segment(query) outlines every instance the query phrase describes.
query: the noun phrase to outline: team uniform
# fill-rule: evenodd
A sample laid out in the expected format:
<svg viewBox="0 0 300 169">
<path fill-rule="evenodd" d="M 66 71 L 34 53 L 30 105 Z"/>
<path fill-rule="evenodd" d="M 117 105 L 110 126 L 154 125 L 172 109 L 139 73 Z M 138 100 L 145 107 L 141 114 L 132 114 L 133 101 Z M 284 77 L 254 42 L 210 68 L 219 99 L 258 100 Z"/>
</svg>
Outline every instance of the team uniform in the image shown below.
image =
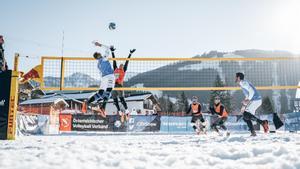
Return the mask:
<svg viewBox="0 0 300 169">
<path fill-rule="evenodd" d="M 224 130 L 226 131 L 227 129 L 225 125 L 225 123 L 228 117 L 228 114 L 224 106 L 220 103 L 216 104 L 215 103 L 213 107 L 210 107 L 210 112 L 213 114 L 217 114 L 218 116 L 218 117 L 211 125 L 211 129 L 213 129 L 219 133 L 219 129 L 217 128 L 218 126 Z"/>
<path fill-rule="evenodd" d="M 253 126 L 252 121 L 255 121 L 263 126 L 265 130 L 266 133 L 267 131 L 266 126 L 264 126 L 267 122 L 266 120 L 262 120 L 256 117 L 255 114 L 256 110 L 260 107 L 262 103 L 262 99 L 261 96 L 254 86 L 249 82 L 245 80 L 241 80 L 239 83 L 240 86 L 245 96 L 245 99 L 250 101 L 249 102 L 249 103 L 244 107 L 243 118 L 245 122 L 246 122 L 248 127 L 252 134 L 253 133 L 255 136 L 255 132 Z"/>
<path fill-rule="evenodd" d="M 194 130 L 198 132 L 199 132 L 201 131 L 197 131 L 197 127 L 196 123 L 199 119 L 201 123 L 204 123 L 205 121 L 202 114 L 201 110 L 202 108 L 201 109 L 201 104 L 198 102 L 197 102 L 195 103 L 190 104 L 188 111 L 187 110 L 186 114 L 189 114 L 190 111 L 192 111 L 192 117 L 191 122 Z M 202 127 L 205 128 L 204 124 Z"/>
<path fill-rule="evenodd" d="M 104 46 L 102 47 L 106 48 L 105 53 L 103 56 L 97 59 L 98 60 L 97 67 L 99 70 L 101 77 L 100 88 L 97 93 L 90 97 L 88 101 L 88 104 L 94 102 L 94 101 L 98 102 L 102 100 L 103 100 L 103 102 L 101 106 L 101 108 L 105 110 L 105 107 L 108 99 L 109 99 L 111 92 L 114 87 L 115 83 L 115 79 L 114 72 L 110 63 L 108 59 L 110 53 L 110 49 L 108 47 Z"/>
</svg>

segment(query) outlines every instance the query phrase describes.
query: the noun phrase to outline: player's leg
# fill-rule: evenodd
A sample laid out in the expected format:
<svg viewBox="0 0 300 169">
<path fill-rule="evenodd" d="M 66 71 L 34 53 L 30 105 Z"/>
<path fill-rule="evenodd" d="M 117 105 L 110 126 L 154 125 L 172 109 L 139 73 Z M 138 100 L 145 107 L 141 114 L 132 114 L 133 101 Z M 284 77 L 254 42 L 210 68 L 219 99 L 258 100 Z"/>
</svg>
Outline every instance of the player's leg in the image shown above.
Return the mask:
<svg viewBox="0 0 300 169">
<path fill-rule="evenodd" d="M 261 106 L 262 102 L 262 100 L 253 100 L 255 101 L 251 101 L 247 106 L 244 113 L 246 113 L 250 118 L 250 120 L 255 121 L 259 124 L 263 126 L 264 130 L 264 132 L 266 132 L 267 133 L 269 129 L 268 122 L 267 120 L 262 120 L 259 118 L 255 116 L 255 113 L 257 109 Z"/>
<path fill-rule="evenodd" d="M 99 88 L 101 89 L 97 90 L 99 91 L 97 92 L 93 95 L 88 98 L 87 103 L 88 104 L 93 103 L 91 102 L 97 101 L 102 99 L 102 96 L 104 92 L 104 89 Z"/>
<path fill-rule="evenodd" d="M 213 121 L 211 125 L 211 129 L 219 133 L 219 130 L 217 128 L 217 124 L 219 120 L 219 118 L 217 118 L 217 119 Z"/>
<path fill-rule="evenodd" d="M 219 118 L 221 119 L 218 125 L 224 130 L 227 131 L 227 127 L 225 125 L 226 120 L 227 122 L 227 117 L 223 117 Z"/>
<path fill-rule="evenodd" d="M 197 120 L 196 116 L 192 116 L 191 123 L 192 127 L 194 130 L 195 132 L 197 128 L 196 125 L 196 120 Z"/>
<path fill-rule="evenodd" d="M 127 111 L 128 107 L 127 104 L 125 100 L 125 95 L 124 91 L 118 91 L 118 95 L 123 106 Z M 119 86 L 122 87 L 124 86 Z"/>
<path fill-rule="evenodd" d="M 107 89 L 103 92 L 102 96 L 103 100 L 103 102 L 100 108 L 101 109 L 105 111 L 105 108 L 108 100 L 114 87 L 115 81 L 114 75 L 108 75 L 106 76 L 105 77 L 105 78 L 103 86 L 100 88 L 104 88 Z"/>
<path fill-rule="evenodd" d="M 206 126 L 205 119 L 204 119 L 202 114 L 198 116 L 197 117 L 198 123 L 196 127 L 199 129 L 199 134 L 201 132 L 205 134 L 206 134 Z"/>
<path fill-rule="evenodd" d="M 120 108 L 118 100 L 118 91 L 114 90 L 112 92 L 112 96 L 114 104 L 117 109 L 118 113 L 120 113 Z"/>
<path fill-rule="evenodd" d="M 121 95 L 120 100 L 126 111 L 127 109 L 128 111 L 128 107 L 124 97 L 122 96 Z"/>
<path fill-rule="evenodd" d="M 227 137 L 230 133 L 227 131 L 227 127 L 225 125 L 225 121 L 228 119 L 225 117 L 219 117 L 212 123 L 211 128 L 211 129 L 215 130 L 218 134 L 223 135 L 219 130 L 218 127 L 222 128 L 225 132 L 226 130 L 226 133 Z"/>
<path fill-rule="evenodd" d="M 247 113 L 245 114 L 244 112 L 243 117 L 243 119 L 246 123 L 248 127 L 250 132 L 251 132 L 251 136 L 256 136 L 256 133 L 254 129 L 253 124 L 251 120 L 251 118 Z"/>
<path fill-rule="evenodd" d="M 102 104 L 100 108 L 105 110 L 106 106 L 107 103 L 110 96 L 110 94 L 113 88 L 107 88 L 105 92 L 104 90 L 103 96 L 103 100 Z"/>
</svg>

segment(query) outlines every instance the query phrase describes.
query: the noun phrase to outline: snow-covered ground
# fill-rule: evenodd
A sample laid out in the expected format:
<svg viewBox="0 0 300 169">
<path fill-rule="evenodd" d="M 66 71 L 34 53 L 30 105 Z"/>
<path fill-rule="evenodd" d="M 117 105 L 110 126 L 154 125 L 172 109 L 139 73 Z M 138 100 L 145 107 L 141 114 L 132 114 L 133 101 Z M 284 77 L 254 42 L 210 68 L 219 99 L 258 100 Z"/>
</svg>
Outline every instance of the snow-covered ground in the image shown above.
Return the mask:
<svg viewBox="0 0 300 169">
<path fill-rule="evenodd" d="M 210 168 L 221 169 L 260 169 L 300 169 L 300 134 L 292 133 L 270 134 L 268 135 L 260 134 L 256 137 L 249 137 L 248 133 L 234 133 L 228 138 L 222 137 L 211 134 L 205 136 L 187 135 L 111 135 L 89 134 L 74 135 L 52 136 L 23 136 L 14 141 L 0 141 L 0 169 L 74 169 L 78 168 L 95 169 L 115 168 L 142 169 L 173 168 L 184 169 L 192 168 L 199 169 L 201 168 L 206 169 Z"/>
</svg>

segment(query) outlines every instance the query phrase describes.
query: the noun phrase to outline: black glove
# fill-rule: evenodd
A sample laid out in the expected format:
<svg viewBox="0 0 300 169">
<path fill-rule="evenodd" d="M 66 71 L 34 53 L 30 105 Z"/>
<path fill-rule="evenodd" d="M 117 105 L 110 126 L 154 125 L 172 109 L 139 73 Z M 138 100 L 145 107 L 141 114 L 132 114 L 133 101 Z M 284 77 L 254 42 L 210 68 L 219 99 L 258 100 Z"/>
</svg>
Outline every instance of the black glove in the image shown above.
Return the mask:
<svg viewBox="0 0 300 169">
<path fill-rule="evenodd" d="M 115 46 L 111 46 L 110 49 L 112 52 L 113 52 L 117 49 L 113 47 Z"/>
<path fill-rule="evenodd" d="M 134 49 L 130 50 L 130 52 L 131 54 L 135 52 L 136 50 L 137 49 Z"/>
</svg>

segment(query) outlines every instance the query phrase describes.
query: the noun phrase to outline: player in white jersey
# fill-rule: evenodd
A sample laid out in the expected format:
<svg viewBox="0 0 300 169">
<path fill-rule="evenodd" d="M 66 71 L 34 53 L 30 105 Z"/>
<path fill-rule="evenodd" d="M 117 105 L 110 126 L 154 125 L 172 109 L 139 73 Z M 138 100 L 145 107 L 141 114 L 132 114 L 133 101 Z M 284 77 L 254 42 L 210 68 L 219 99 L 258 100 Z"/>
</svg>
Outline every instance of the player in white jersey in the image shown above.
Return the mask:
<svg viewBox="0 0 300 169">
<path fill-rule="evenodd" d="M 98 47 L 102 47 L 106 48 L 105 54 L 103 56 L 101 53 L 97 52 L 94 53 L 93 57 L 98 60 L 98 62 L 97 66 L 102 77 L 101 80 L 100 88 L 97 93 L 96 93 L 90 97 L 87 101 L 87 105 L 88 105 L 93 102 L 98 102 L 102 100 L 103 100 L 103 102 L 100 108 L 100 109 L 104 114 L 105 110 L 106 104 L 114 87 L 115 81 L 114 71 L 108 59 L 108 58 L 110 54 L 110 47 L 108 47 L 97 42 L 93 43 Z"/>
<path fill-rule="evenodd" d="M 251 136 L 256 136 L 256 133 L 253 127 L 252 121 L 255 121 L 263 126 L 265 134 L 266 133 L 267 133 L 269 129 L 267 120 L 262 120 L 255 116 L 255 113 L 258 107 L 260 107 L 262 103 L 262 99 L 260 95 L 256 89 L 251 83 L 246 80 L 244 80 L 244 74 L 240 72 L 239 72 L 237 73 L 236 74 L 236 80 L 235 80 L 241 88 L 245 96 L 245 98 L 242 102 L 243 106 L 241 110 L 241 111 L 243 114 L 243 118 L 247 125 L 251 133 Z"/>
</svg>

